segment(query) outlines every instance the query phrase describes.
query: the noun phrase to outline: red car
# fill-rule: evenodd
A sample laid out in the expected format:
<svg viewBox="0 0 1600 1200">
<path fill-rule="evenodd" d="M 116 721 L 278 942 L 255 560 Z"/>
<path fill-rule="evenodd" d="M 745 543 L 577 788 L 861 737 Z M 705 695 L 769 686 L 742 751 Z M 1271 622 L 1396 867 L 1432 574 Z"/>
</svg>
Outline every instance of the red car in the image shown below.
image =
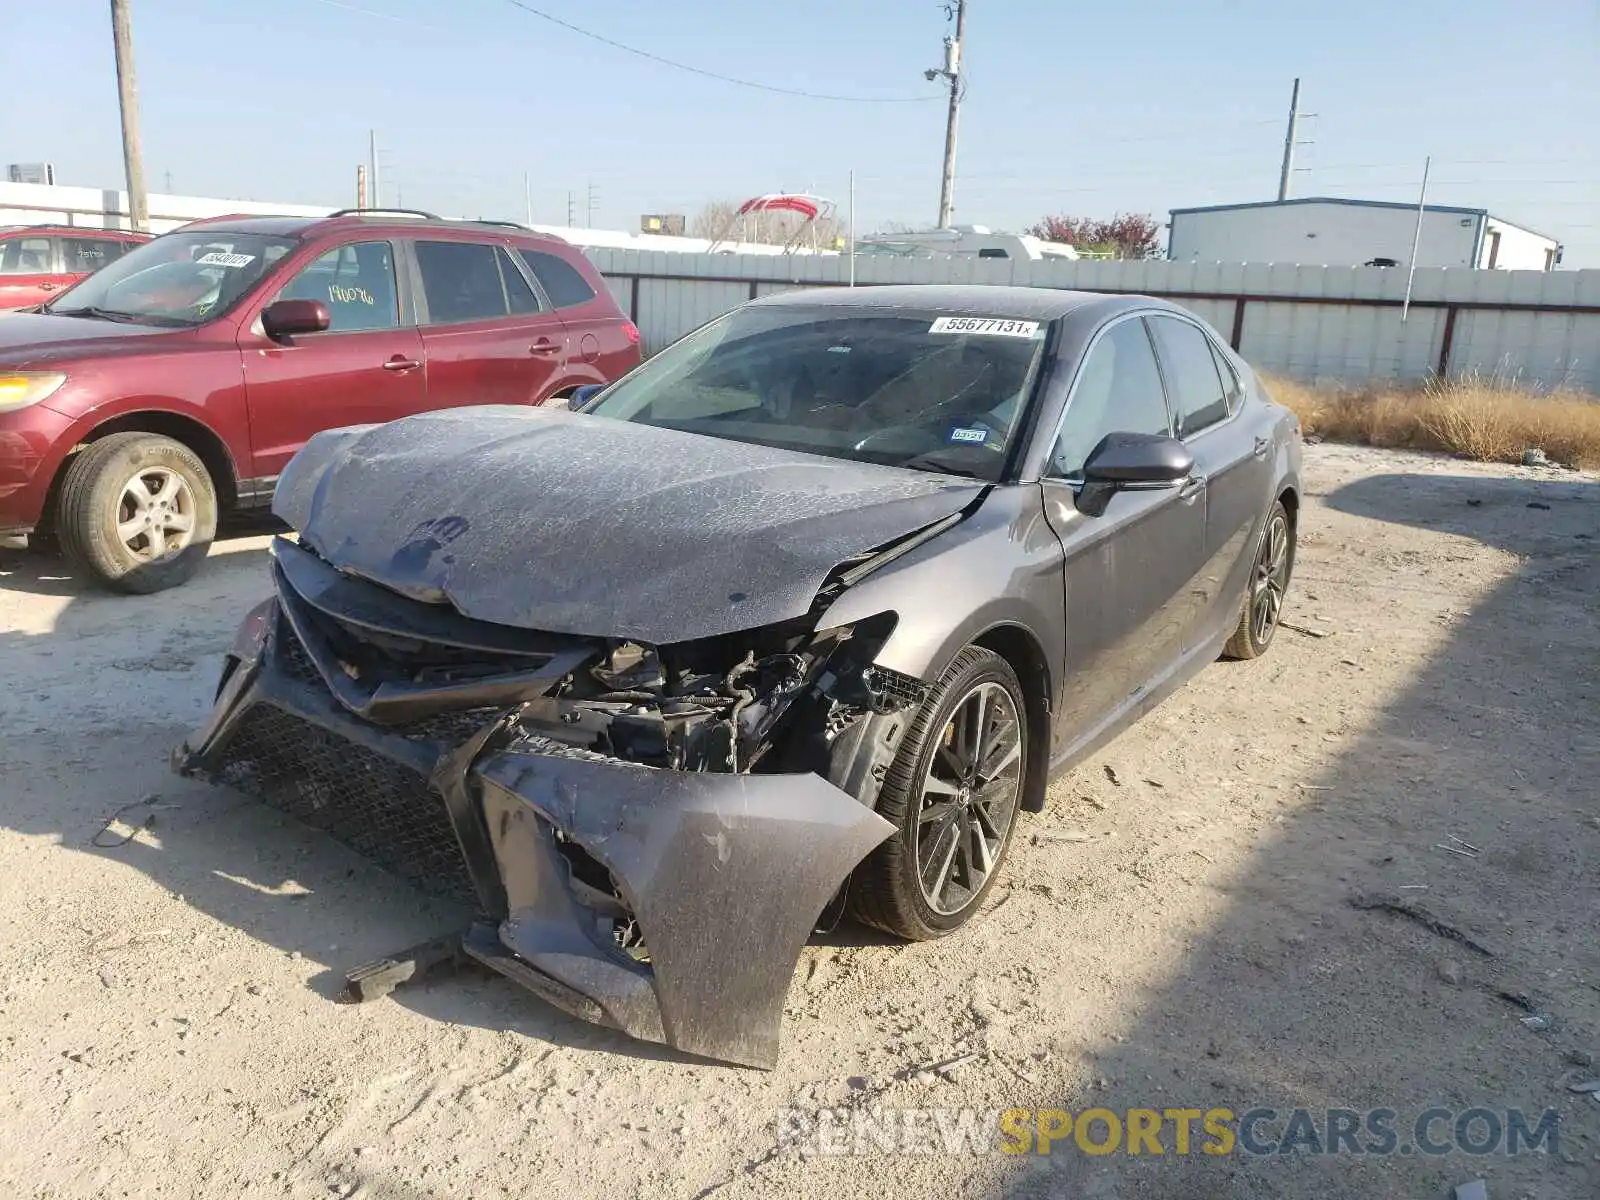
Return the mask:
<svg viewBox="0 0 1600 1200">
<path fill-rule="evenodd" d="M 326 218 L 222 218 L 196 222 L 138 247 L 35 312 L 0 314 L 0 531 L 56 541 L 69 559 L 100 581 L 127 591 L 154 592 L 185 581 L 205 558 L 221 508 L 265 504 L 284 465 L 314 433 L 329 428 L 386 421 L 429 409 L 480 404 L 537 405 L 622 376 L 640 360 L 639 336 L 588 259 L 568 243 L 509 224 L 447 221 L 425 213 L 342 211 Z"/>
<path fill-rule="evenodd" d="M 151 240 L 148 234 L 119 230 L 102 230 L 65 226 L 44 225 L 0 227 L 0 310 L 27 308 L 46 302 L 91 273 L 117 259 L 136 246 Z"/>
</svg>

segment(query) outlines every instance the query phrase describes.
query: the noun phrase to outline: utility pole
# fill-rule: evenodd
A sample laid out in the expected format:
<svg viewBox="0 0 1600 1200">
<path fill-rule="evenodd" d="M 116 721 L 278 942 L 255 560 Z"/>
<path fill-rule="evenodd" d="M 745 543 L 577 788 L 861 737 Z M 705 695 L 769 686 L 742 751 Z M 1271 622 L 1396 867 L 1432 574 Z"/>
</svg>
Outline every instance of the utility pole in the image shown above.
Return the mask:
<svg viewBox="0 0 1600 1200">
<path fill-rule="evenodd" d="M 849 256 L 848 283 L 851 288 L 856 286 L 856 181 L 855 172 L 852 167 L 849 177 L 848 252 Z"/>
<path fill-rule="evenodd" d="M 1428 182 L 1431 166 L 1431 156 L 1426 156 L 1420 191 L 1416 224 L 1409 262 L 1406 290 L 1402 308 L 1401 319 L 1403 325 L 1407 320 L 1416 266 L 1416 262 L 1426 205 Z"/>
<path fill-rule="evenodd" d="M 369 153 L 370 157 L 369 178 L 372 207 L 376 208 L 381 206 L 380 192 L 380 177 L 378 151 L 375 131 L 369 131 Z"/>
<path fill-rule="evenodd" d="M 962 94 L 961 58 L 967 0 L 953 0 L 954 36 L 945 38 L 945 61 L 942 69 L 931 69 L 924 72 L 925 78 L 932 81 L 943 77 L 950 91 L 939 209 L 938 228 L 950 227 L 953 214 L 953 191 L 955 172 L 959 111 Z"/>
<path fill-rule="evenodd" d="M 534 220 L 533 205 L 531 190 L 531 180 L 530 173 L 524 172 L 524 192 L 526 216 L 526 224 L 531 226 Z"/>
<path fill-rule="evenodd" d="M 111 0 L 111 10 L 124 156 L 131 228 L 138 231 L 148 231 L 148 201 L 144 182 L 139 124 L 139 114 L 128 0 Z"/>
<path fill-rule="evenodd" d="M 598 205 L 598 196 L 594 183 L 590 182 L 587 189 L 586 200 L 586 213 L 585 228 L 593 228 L 594 215 Z"/>
<path fill-rule="evenodd" d="M 1300 79 L 1296 77 L 1294 81 L 1280 176 L 1280 180 L 1277 199 L 1281 202 L 1289 198 L 1292 179 L 1294 156 L 1298 130 Z"/>
<path fill-rule="evenodd" d="M 164 171 L 164 184 L 166 194 L 172 194 L 172 174 L 170 170 Z"/>
<path fill-rule="evenodd" d="M 566 225 L 568 229 L 573 228 L 576 224 L 575 193 L 569 188 L 567 200 L 567 218 Z"/>
</svg>

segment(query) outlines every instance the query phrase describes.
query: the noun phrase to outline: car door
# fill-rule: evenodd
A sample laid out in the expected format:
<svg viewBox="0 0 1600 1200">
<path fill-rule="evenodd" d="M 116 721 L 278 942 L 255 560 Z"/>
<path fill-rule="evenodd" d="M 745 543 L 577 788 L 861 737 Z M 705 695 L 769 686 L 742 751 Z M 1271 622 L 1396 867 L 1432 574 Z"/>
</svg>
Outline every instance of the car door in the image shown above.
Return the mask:
<svg viewBox="0 0 1600 1200">
<path fill-rule="evenodd" d="M 65 287 L 59 267 L 59 247 L 57 239 L 43 234 L 20 233 L 0 240 L 0 310 L 30 307 L 49 300 Z"/>
<path fill-rule="evenodd" d="M 318 254 L 297 268 L 282 287 L 265 295 L 240 332 L 255 477 L 261 481 L 275 477 L 298 449 L 317 431 L 346 425 L 385 422 L 428 408 L 428 383 L 425 347 L 403 297 L 394 244 L 387 240 L 364 240 L 342 244 Z M 279 340 L 268 338 L 261 326 L 260 310 L 277 299 L 315 299 L 327 304 L 332 319 L 328 331 Z"/>
<path fill-rule="evenodd" d="M 420 328 L 429 363 L 430 404 L 435 407 L 487 404 L 541 404 L 557 387 L 567 354 L 565 326 L 534 290 L 517 259 L 506 246 L 490 241 L 418 239 L 411 243 L 421 283 L 423 315 Z"/>
<path fill-rule="evenodd" d="M 1179 435 L 1195 457 L 1196 471 L 1206 478 L 1206 565 L 1198 584 L 1203 602 L 1190 635 L 1190 645 L 1201 645 L 1235 622 L 1251 568 L 1253 539 L 1265 511 L 1271 485 L 1270 431 L 1264 418 L 1256 421 L 1240 412 L 1241 386 L 1225 356 L 1199 324 L 1176 315 L 1154 314 L 1149 319 Z"/>
<path fill-rule="evenodd" d="M 1045 513 L 1064 550 L 1066 651 L 1065 692 L 1057 713 L 1056 746 L 1058 756 L 1093 739 L 1180 664 L 1193 608 L 1191 588 L 1205 561 L 1205 483 L 1199 478 L 1168 487 L 1116 491 L 1101 516 L 1086 515 L 1076 507 L 1085 459 L 1105 435 L 1114 432 L 1170 434 L 1171 420 L 1152 344 L 1142 319 L 1137 314 L 1114 321 L 1094 338 L 1077 375 L 1042 480 Z"/>
</svg>

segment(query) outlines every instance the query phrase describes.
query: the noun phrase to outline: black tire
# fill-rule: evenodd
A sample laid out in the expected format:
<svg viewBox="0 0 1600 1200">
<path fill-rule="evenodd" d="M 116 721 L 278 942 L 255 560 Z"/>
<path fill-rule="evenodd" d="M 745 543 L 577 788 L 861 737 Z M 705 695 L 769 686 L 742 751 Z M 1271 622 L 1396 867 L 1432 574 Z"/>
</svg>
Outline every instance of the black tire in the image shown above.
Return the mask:
<svg viewBox="0 0 1600 1200">
<path fill-rule="evenodd" d="M 98 582 L 120 591 L 145 595 L 183 584 L 199 569 L 215 536 L 218 508 L 214 484 L 202 461 L 189 448 L 171 438 L 140 432 L 113 433 L 88 445 L 73 457 L 62 478 L 56 529 L 65 558 Z M 174 504 L 190 522 L 188 540 L 179 549 L 156 551 L 156 534 L 146 534 L 137 548 L 119 537 L 118 522 L 129 514 L 125 507 L 127 490 L 135 479 L 174 478 L 182 482 Z M 183 535 L 161 532 L 163 545 L 170 536 L 175 544 Z"/>
<path fill-rule="evenodd" d="M 1269 512 L 1256 548 L 1238 623 L 1223 650 L 1223 657 L 1235 660 L 1250 660 L 1262 656 L 1274 641 L 1292 575 L 1296 546 L 1296 529 L 1283 503 L 1277 500 Z M 1262 601 L 1262 588 L 1275 589 L 1275 600 L 1270 603 L 1270 618 L 1263 622 L 1258 606 Z M 1280 531 L 1282 538 L 1281 560 L 1274 569 L 1274 539 Z"/>
<path fill-rule="evenodd" d="M 1000 874 L 1017 825 L 1030 752 L 1025 697 L 1016 675 L 1004 658 L 986 649 L 969 646 L 960 652 L 913 719 L 882 787 L 876 812 L 896 827 L 896 833 L 872 852 L 854 874 L 849 897 L 850 912 L 859 921 L 911 941 L 931 940 L 959 929 L 977 912 Z M 918 876 L 917 838 L 926 799 L 924 787 L 943 736 L 957 710 L 985 685 L 998 685 L 1008 695 L 1017 730 L 1016 784 L 997 851 L 981 883 L 955 912 L 941 912 L 930 903 Z M 952 830 L 959 844 L 963 835 L 959 828 Z M 982 835 L 978 824 L 967 828 Z"/>
</svg>

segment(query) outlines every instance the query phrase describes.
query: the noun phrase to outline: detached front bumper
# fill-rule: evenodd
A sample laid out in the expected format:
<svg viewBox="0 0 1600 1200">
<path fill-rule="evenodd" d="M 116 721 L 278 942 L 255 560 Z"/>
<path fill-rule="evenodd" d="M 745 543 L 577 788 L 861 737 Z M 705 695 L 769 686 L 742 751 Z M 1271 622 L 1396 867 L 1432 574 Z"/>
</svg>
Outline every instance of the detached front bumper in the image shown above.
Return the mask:
<svg viewBox="0 0 1600 1200">
<path fill-rule="evenodd" d="M 649 768 L 514 735 L 505 707 L 458 710 L 384 727 L 356 717 L 336 700 L 276 599 L 253 610 L 241 626 L 209 722 L 174 752 L 174 769 L 237 787 L 321 829 L 423 890 L 473 902 L 498 934 L 493 944 L 469 937 L 465 949 L 571 1014 L 697 1055 L 768 1069 L 777 1061 L 782 1009 L 796 960 L 821 911 L 861 859 L 893 832 L 890 825 L 855 798 L 815 775 L 687 773 Z M 644 948 L 625 949 L 614 934 L 618 912 L 625 913 Z"/>
</svg>

